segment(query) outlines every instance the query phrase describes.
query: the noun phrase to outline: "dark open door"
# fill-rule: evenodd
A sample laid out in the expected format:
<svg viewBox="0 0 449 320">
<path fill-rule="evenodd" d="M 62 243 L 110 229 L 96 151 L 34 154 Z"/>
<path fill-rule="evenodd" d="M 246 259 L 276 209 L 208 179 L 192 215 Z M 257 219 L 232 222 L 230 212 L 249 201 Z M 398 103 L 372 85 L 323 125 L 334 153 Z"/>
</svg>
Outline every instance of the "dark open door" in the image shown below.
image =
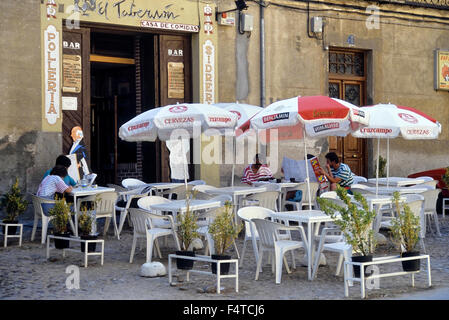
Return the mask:
<svg viewBox="0 0 449 320">
<path fill-rule="evenodd" d="M 159 100 L 160 106 L 179 103 L 187 103 L 191 102 L 191 59 L 190 36 L 159 35 L 159 80 L 160 96 Z M 161 181 L 170 181 L 169 160 L 169 152 L 164 143 L 162 141 L 160 150 L 161 158 Z M 191 179 L 194 178 L 193 165 L 189 165 L 189 175 Z"/>
</svg>

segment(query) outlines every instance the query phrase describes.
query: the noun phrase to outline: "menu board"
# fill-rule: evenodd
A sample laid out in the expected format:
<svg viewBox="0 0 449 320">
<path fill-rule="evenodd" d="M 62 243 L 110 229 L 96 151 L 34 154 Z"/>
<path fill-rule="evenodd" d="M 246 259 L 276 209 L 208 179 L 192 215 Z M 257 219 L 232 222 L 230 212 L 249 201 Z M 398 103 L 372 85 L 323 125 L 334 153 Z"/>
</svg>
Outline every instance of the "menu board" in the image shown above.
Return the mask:
<svg viewBox="0 0 449 320">
<path fill-rule="evenodd" d="M 82 74 L 81 55 L 73 55 L 63 54 L 63 92 L 77 93 L 81 93 L 82 78 Z"/>
<path fill-rule="evenodd" d="M 168 62 L 168 98 L 184 99 L 184 63 L 180 62 Z"/>
</svg>

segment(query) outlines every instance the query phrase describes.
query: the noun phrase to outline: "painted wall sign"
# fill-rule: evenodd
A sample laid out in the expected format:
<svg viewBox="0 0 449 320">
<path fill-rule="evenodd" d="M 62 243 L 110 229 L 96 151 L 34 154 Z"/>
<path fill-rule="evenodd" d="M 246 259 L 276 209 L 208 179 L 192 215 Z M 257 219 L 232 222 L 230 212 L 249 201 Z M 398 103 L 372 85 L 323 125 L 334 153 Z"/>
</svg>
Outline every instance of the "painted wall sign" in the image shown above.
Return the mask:
<svg viewBox="0 0 449 320">
<path fill-rule="evenodd" d="M 207 4 L 204 8 L 204 24 L 203 28 L 205 33 L 208 34 L 212 34 L 213 32 L 214 27 L 213 26 L 212 17 L 213 9 L 208 5 Z"/>
<path fill-rule="evenodd" d="M 82 84 L 82 74 L 81 55 L 73 55 L 63 54 L 63 92 L 80 93 Z"/>
<path fill-rule="evenodd" d="M 434 67 L 435 79 L 434 84 L 435 90 L 444 90 L 449 91 L 449 51 L 436 50 L 435 53 L 435 69 Z"/>
<path fill-rule="evenodd" d="M 53 25 L 49 25 L 44 32 L 44 45 L 45 67 L 45 117 L 49 124 L 55 124 L 60 115 L 60 66 L 59 43 L 59 33 Z"/>
<path fill-rule="evenodd" d="M 164 22 L 156 21 L 142 20 L 140 23 L 141 27 L 157 29 L 172 30 L 176 31 L 195 32 L 199 32 L 199 26 L 195 25 L 185 24 L 176 23 Z"/>
<path fill-rule="evenodd" d="M 50 20 L 50 18 L 56 19 L 56 6 L 57 8 L 56 0 L 47 0 L 46 4 L 47 20 Z"/>
<path fill-rule="evenodd" d="M 77 97 L 64 97 L 63 95 L 62 100 L 62 110 L 66 110 L 75 111 L 77 110 L 78 100 L 77 102 Z"/>
<path fill-rule="evenodd" d="M 63 41 L 63 48 L 65 49 L 80 50 L 81 48 L 80 43 L 76 42 L 68 41 Z"/>
<path fill-rule="evenodd" d="M 168 56 L 181 56 L 182 58 L 183 54 L 183 50 L 181 49 L 168 49 Z"/>
<path fill-rule="evenodd" d="M 211 104 L 215 103 L 215 48 L 211 40 L 206 40 L 203 46 L 203 99 L 204 103 Z"/>
<path fill-rule="evenodd" d="M 168 69 L 167 67 L 168 73 L 168 98 L 184 99 L 184 63 L 180 62 L 168 62 Z"/>
<path fill-rule="evenodd" d="M 152 20 L 156 19 L 158 20 L 162 19 L 173 20 L 179 17 L 172 9 L 173 4 L 169 4 L 161 8 L 151 8 L 144 5 L 136 4 L 135 0 L 98 1 L 96 0 L 73 0 L 74 8 L 74 12 L 82 12 L 82 16 L 88 16 L 92 13 L 95 13 L 109 20 L 111 18 L 128 18 L 147 19 Z"/>
</svg>

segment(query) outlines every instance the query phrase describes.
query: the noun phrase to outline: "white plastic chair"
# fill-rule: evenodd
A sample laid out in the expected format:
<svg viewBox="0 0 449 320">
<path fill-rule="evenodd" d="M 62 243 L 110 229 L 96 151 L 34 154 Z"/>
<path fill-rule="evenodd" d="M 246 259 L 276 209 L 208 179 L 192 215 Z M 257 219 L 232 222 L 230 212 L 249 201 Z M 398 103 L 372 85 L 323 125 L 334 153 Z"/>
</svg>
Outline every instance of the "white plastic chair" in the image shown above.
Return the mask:
<svg viewBox="0 0 449 320">
<path fill-rule="evenodd" d="M 439 225 L 438 217 L 436 209 L 436 204 L 438 197 L 439 193 L 441 192 L 440 189 L 434 189 L 421 193 L 421 195 L 425 198 L 424 207 L 424 213 L 426 218 L 428 218 L 430 230 L 433 231 L 431 225 L 431 219 L 433 218 L 438 236 L 441 236 Z"/>
<path fill-rule="evenodd" d="M 188 182 L 188 185 L 198 186 L 199 185 L 204 185 L 207 183 L 203 180 L 195 180 Z"/>
<path fill-rule="evenodd" d="M 172 200 L 159 196 L 145 196 L 138 200 L 137 203 L 138 207 L 144 210 L 152 213 L 158 215 L 162 216 L 164 214 L 160 211 L 158 211 L 151 208 L 152 205 L 167 203 L 170 203 Z M 154 221 L 153 222 L 153 226 L 159 228 L 171 228 L 169 221 L 163 220 L 156 220 Z"/>
<path fill-rule="evenodd" d="M 247 196 L 242 199 L 242 206 L 258 206 L 266 208 L 274 211 L 278 211 L 278 200 L 281 193 L 281 189 L 279 185 L 273 185 L 269 187 L 271 188 L 271 191 L 267 191 L 260 193 L 252 194 Z"/>
<path fill-rule="evenodd" d="M 81 212 L 82 203 L 87 202 L 94 202 L 95 216 L 96 220 L 103 218 L 105 218 L 104 230 L 103 234 L 105 236 L 109 228 L 111 217 L 113 222 L 114 228 L 114 236 L 115 234 L 120 241 L 116 219 L 115 205 L 117 201 L 118 195 L 116 192 L 106 192 L 95 195 L 87 196 L 79 199 L 77 205 L 77 211 Z"/>
<path fill-rule="evenodd" d="M 337 195 L 336 191 L 329 191 L 322 193 L 320 196 L 320 198 L 334 199 L 338 199 L 338 195 Z"/>
<path fill-rule="evenodd" d="M 436 180 L 432 180 L 428 181 L 425 181 L 424 183 L 416 185 L 417 187 L 426 186 L 430 186 L 434 188 L 432 189 L 436 189 L 436 187 L 438 183 L 438 181 Z"/>
<path fill-rule="evenodd" d="M 272 272 L 274 266 L 276 277 L 276 284 L 281 284 L 282 268 L 284 262 L 288 273 L 291 273 L 288 266 L 285 256 L 286 252 L 302 248 L 307 252 L 307 242 L 304 230 L 302 226 L 295 227 L 282 225 L 282 224 L 262 219 L 252 219 L 251 221 L 255 224 L 259 237 L 259 255 L 257 263 L 256 275 L 255 280 L 258 280 L 260 270 L 261 270 L 262 261 L 264 252 L 274 252 L 274 256 L 272 260 Z M 302 241 L 282 240 L 278 231 L 292 231 L 294 230 L 299 231 Z M 296 268 L 296 263 L 293 255 L 293 268 Z"/>
<path fill-rule="evenodd" d="M 429 176 L 419 176 L 421 177 L 417 177 L 416 179 L 420 179 L 426 181 L 424 182 L 429 182 L 434 180 L 435 179 Z"/>
<path fill-rule="evenodd" d="M 148 185 L 146 183 L 138 179 L 131 178 L 127 178 L 123 180 L 122 181 L 123 188 L 124 187 L 128 189 L 133 189 L 139 187 Z"/>
<path fill-rule="evenodd" d="M 370 194 L 375 194 L 375 190 L 374 192 L 368 190 L 369 188 L 373 188 L 372 187 L 362 184 L 355 184 L 351 185 L 351 191 L 353 192 L 357 192 L 363 194 L 361 195 Z"/>
<path fill-rule="evenodd" d="M 362 176 L 358 176 L 354 175 L 353 178 L 353 184 L 366 183 L 368 182 L 367 178 L 366 178 Z"/>
<path fill-rule="evenodd" d="M 129 263 L 132 263 L 138 238 L 146 238 L 146 262 L 151 262 L 153 251 L 153 243 L 160 258 L 162 257 L 157 239 L 160 237 L 169 236 L 173 236 L 177 250 L 181 250 L 180 247 L 179 241 L 176 234 L 176 230 L 172 216 L 168 215 L 164 216 L 157 215 L 141 209 L 131 208 L 129 210 L 133 226 L 133 241 Z M 154 227 L 153 222 L 155 220 L 165 220 L 172 226 L 168 229 Z"/>
<path fill-rule="evenodd" d="M 305 182 L 294 187 L 286 188 L 285 192 L 283 196 L 283 200 L 284 206 L 288 204 L 293 206 L 296 211 L 302 210 L 305 206 L 308 210 L 310 206 L 313 210 L 318 207 L 316 200 L 317 193 L 319 188 L 319 183 L 315 182 L 310 182 L 310 186 L 311 202 L 309 199 L 307 188 L 307 183 Z M 302 190 L 302 198 L 300 202 L 292 201 L 287 201 L 286 196 L 287 192 L 297 191 Z"/>
<path fill-rule="evenodd" d="M 118 229 L 118 235 L 120 236 L 122 230 L 126 219 L 128 216 L 128 222 L 131 227 L 130 219 L 128 214 L 128 210 L 131 205 L 133 200 L 147 196 L 150 190 L 142 192 L 142 188 L 138 188 L 129 190 L 123 188 L 124 190 L 118 192 L 118 196 L 117 201 L 115 206 L 115 210 L 120 212 L 119 224 Z M 121 201 L 125 201 L 125 207 L 118 205 Z M 116 192 L 118 190 L 116 187 Z"/>
<path fill-rule="evenodd" d="M 174 194 L 176 194 L 177 198 L 175 199 L 179 200 L 186 199 L 187 192 L 192 192 L 194 185 L 189 185 L 188 183 L 187 187 L 187 191 L 186 192 L 186 187 L 187 186 L 183 185 L 173 188 L 169 189 L 162 192 L 161 196 L 168 196 L 168 199 L 172 199 Z"/>
<path fill-rule="evenodd" d="M 339 253 L 339 258 L 337 264 L 335 275 L 337 276 L 340 274 L 342 265 L 343 265 L 343 260 L 347 261 L 351 261 L 352 250 L 352 246 L 346 243 L 344 237 L 339 228 L 323 228 L 321 234 L 319 243 L 318 248 L 315 254 L 315 259 L 313 268 L 312 279 L 315 278 L 318 270 L 318 266 L 321 254 L 323 251 L 327 251 Z M 329 235 L 333 237 L 337 236 L 334 242 L 328 243 L 329 239 Z"/>
<path fill-rule="evenodd" d="M 200 192 L 205 192 L 206 190 L 210 190 L 217 189 L 216 187 L 209 185 L 204 184 L 200 185 L 195 185 L 192 190 Z"/>
<path fill-rule="evenodd" d="M 41 243 L 43 244 L 46 242 L 48 226 L 49 222 L 53 219 L 53 217 L 45 215 L 43 211 L 42 204 L 55 204 L 56 201 L 40 197 L 31 193 L 30 193 L 33 202 L 34 210 L 34 221 L 33 228 L 31 236 L 31 241 L 34 241 L 35 235 L 37 228 L 39 218 L 42 220 L 41 225 L 42 232 L 41 233 Z"/>
</svg>

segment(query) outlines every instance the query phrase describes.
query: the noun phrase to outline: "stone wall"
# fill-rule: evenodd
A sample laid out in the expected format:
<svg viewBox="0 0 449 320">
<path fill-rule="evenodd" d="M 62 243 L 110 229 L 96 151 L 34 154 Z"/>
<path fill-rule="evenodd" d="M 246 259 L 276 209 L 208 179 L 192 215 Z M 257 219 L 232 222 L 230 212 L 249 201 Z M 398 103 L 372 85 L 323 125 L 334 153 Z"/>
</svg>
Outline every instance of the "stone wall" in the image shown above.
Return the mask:
<svg viewBox="0 0 449 320">
<path fill-rule="evenodd" d="M 390 153 L 391 157 L 390 176 L 405 176 L 414 172 L 447 166 L 449 134 L 449 92 L 434 90 L 434 49 L 449 49 L 449 23 L 447 11 L 406 6 L 377 4 L 380 11 L 379 29 L 369 29 L 366 23 L 369 16 L 364 9 L 374 2 L 356 1 L 324 1 L 328 3 L 351 5 L 362 9 L 311 3 L 310 17 L 321 16 L 325 21 L 324 40 L 309 37 L 307 31 L 307 1 L 271 1 L 265 9 L 266 105 L 278 100 L 300 95 L 328 95 L 328 48 L 350 48 L 366 50 L 368 58 L 367 103 L 392 103 L 413 107 L 422 111 L 437 119 L 442 125 L 442 132 L 438 140 L 424 141 L 407 141 L 400 138 L 390 141 Z M 259 5 L 248 1 L 249 9 L 243 12 L 254 16 L 254 29 L 252 33 L 239 34 L 236 27 L 219 26 L 219 101 L 238 101 L 260 106 L 260 94 Z M 280 158 L 287 153 L 292 158 L 299 159 L 303 157 L 303 142 L 280 143 Z M 368 175 L 373 177 L 377 143 L 368 140 Z M 320 139 L 315 142 L 308 142 L 313 152 L 319 153 L 322 160 L 328 149 L 327 139 Z M 219 1 L 219 10 L 231 9 L 234 1 Z M 386 158 L 386 141 L 381 141 L 381 155 Z M 247 95 L 242 97 L 242 85 L 246 85 L 244 79 L 248 79 Z M 226 166 L 222 166 L 221 177 L 227 177 L 229 172 Z M 236 61 L 247 68 L 235 68 Z M 348 43 L 349 35 L 353 35 L 354 43 Z M 275 4 L 290 6 L 298 9 L 280 7 Z M 398 11 L 413 14 L 409 15 L 392 13 Z M 447 20 L 436 19 L 429 16 L 442 17 Z"/>
<path fill-rule="evenodd" d="M 52 166 L 61 149 L 61 134 L 49 133 L 42 133 L 41 128 L 41 55 L 40 44 L 40 1 L 32 0 L 24 0 L 22 1 L 0 1 L 0 66 L 2 77 L 0 77 L 0 112 L 1 116 L 0 133 L 0 193 L 7 191 L 16 178 L 19 178 L 20 186 L 23 192 L 36 192 L 39 183 L 45 171 Z"/>
</svg>

